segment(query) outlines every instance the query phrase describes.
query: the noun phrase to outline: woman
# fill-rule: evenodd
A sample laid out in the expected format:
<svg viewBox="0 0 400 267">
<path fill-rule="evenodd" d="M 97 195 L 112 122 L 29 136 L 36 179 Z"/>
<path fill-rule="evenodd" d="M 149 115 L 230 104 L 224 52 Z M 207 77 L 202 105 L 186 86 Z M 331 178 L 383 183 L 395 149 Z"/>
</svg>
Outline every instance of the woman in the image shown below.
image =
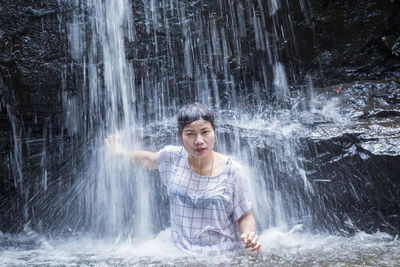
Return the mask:
<svg viewBox="0 0 400 267">
<path fill-rule="evenodd" d="M 169 194 L 172 237 L 177 247 L 185 251 L 206 254 L 220 252 L 235 253 L 241 251 L 244 247 L 249 248 L 256 253 L 261 252 L 261 245 L 255 232 L 256 228 L 255 220 L 252 213 L 246 183 L 239 164 L 228 157 L 213 151 L 215 140 L 215 125 L 213 111 L 203 104 L 196 103 L 185 106 L 180 112 L 178 119 L 178 135 L 184 147 L 172 146 L 167 146 L 157 153 L 145 151 L 125 151 L 112 146 L 111 138 L 106 139 L 106 145 L 114 154 L 129 157 L 133 163 L 149 169 L 159 169 L 161 179 L 166 186 Z"/>
</svg>

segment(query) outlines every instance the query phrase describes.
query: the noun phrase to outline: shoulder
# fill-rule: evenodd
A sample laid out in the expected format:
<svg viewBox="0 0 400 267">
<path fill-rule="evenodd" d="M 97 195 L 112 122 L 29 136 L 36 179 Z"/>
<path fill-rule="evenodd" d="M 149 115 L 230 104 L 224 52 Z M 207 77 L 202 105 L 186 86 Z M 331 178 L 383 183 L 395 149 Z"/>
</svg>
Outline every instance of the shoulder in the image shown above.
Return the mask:
<svg viewBox="0 0 400 267">
<path fill-rule="evenodd" d="M 248 170 L 240 163 L 239 162 L 232 159 L 231 158 L 230 163 L 229 173 L 230 178 L 234 184 L 243 185 L 247 183 L 248 183 L 249 175 Z"/>
<path fill-rule="evenodd" d="M 183 152 L 183 147 L 181 146 L 177 146 L 170 145 L 166 146 L 159 151 L 157 157 L 158 164 L 160 164 L 163 162 L 168 162 L 175 161 L 179 154 Z"/>
<path fill-rule="evenodd" d="M 244 172 L 244 168 L 242 164 L 241 164 L 235 160 L 231 159 L 231 170 L 234 174 L 239 175 L 240 175 Z"/>
<path fill-rule="evenodd" d="M 177 160 L 180 154 L 183 150 L 183 147 L 179 146 L 175 146 L 169 145 L 163 148 L 158 152 L 157 159 L 158 168 L 160 172 L 161 173 L 165 173 L 164 172 L 169 170 L 171 167 Z"/>
<path fill-rule="evenodd" d="M 184 147 L 180 146 L 167 145 L 158 152 L 159 154 L 166 153 L 177 154 L 182 153 L 180 152 L 184 149 L 182 148 Z"/>
<path fill-rule="evenodd" d="M 241 164 L 237 161 L 226 155 L 217 152 L 213 152 L 215 153 L 216 166 L 214 167 L 220 171 L 227 170 L 230 176 L 236 177 L 241 176 L 243 176 L 244 170 L 243 165 Z M 225 167 L 228 166 L 228 168 Z"/>
</svg>

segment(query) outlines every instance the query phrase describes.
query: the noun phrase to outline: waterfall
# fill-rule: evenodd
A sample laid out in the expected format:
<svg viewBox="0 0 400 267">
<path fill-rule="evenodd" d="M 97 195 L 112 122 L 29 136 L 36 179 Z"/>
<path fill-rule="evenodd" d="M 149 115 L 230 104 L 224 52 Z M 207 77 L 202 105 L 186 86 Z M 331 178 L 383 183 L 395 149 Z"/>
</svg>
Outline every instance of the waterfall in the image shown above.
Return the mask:
<svg viewBox="0 0 400 267">
<path fill-rule="evenodd" d="M 198 101 L 214 107 L 219 121 L 217 150 L 232 156 L 247 166 L 254 198 L 256 216 L 260 229 L 275 226 L 288 227 L 297 223 L 308 223 L 309 213 L 306 195 L 311 193 L 312 189 L 297 157 L 295 132 L 300 125 L 287 121 L 290 111 L 281 113 L 281 118 L 271 116 L 274 102 L 279 108 L 287 106 L 290 100 L 286 69 L 279 60 L 283 52 L 280 46 L 288 42 L 295 48 L 293 28 L 285 25 L 290 25 L 289 4 L 278 1 L 245 2 L 241 1 L 145 1 L 141 2 L 93 0 L 85 2 L 77 1 L 68 1 L 74 12 L 68 24 L 69 46 L 72 62 L 64 70 L 76 76 L 77 91 L 63 90 L 63 103 L 67 133 L 85 139 L 90 151 L 83 160 L 84 166 L 79 175 L 78 202 L 83 203 L 80 219 L 85 227 L 100 235 L 115 235 L 127 238 L 150 236 L 167 225 L 168 216 L 165 212 L 166 199 L 156 204 L 163 192 L 156 175 L 132 166 L 128 161 L 111 158 L 102 148 L 103 138 L 112 133 L 122 139 L 126 148 L 158 150 L 168 143 L 179 144 L 175 134 L 175 119 L 178 108 L 184 103 Z M 252 142 L 259 137 L 262 142 Z M 284 184 L 290 188 L 284 190 Z M 151 141 L 144 142 L 144 137 Z"/>
<path fill-rule="evenodd" d="M 292 105 L 289 86 L 292 70 L 280 60 L 297 52 L 290 4 L 286 1 L 198 1 L 158 0 L 134 2 L 126 0 L 58 0 L 68 15 L 60 18 L 60 32 L 68 34 L 69 61 L 62 67 L 62 84 L 61 93 L 63 128 L 60 136 L 53 138 L 50 123 L 43 133 L 44 142 L 37 167 L 32 175 L 36 175 L 34 186 L 24 185 L 19 128 L 13 126 L 14 140 L 13 167 L 16 186 L 25 197 L 25 219 L 38 225 L 44 231 L 52 230 L 58 233 L 70 233 L 89 232 L 97 236 L 117 237 L 123 239 L 150 237 L 169 225 L 168 200 L 157 173 L 146 171 L 134 166 L 127 160 L 116 159 L 107 154 L 103 147 L 103 139 L 111 134 L 121 139 L 125 148 L 157 151 L 167 144 L 179 144 L 176 134 L 176 113 L 183 104 L 198 101 L 214 107 L 217 118 L 217 149 L 244 164 L 249 174 L 256 217 L 260 230 L 276 226 L 289 228 L 297 224 L 312 225 L 310 196 L 314 193 L 301 159 L 298 155 L 299 143 L 297 133 L 303 131 L 296 115 L 298 110 Z M 305 1 L 300 1 L 301 10 L 306 8 Z M 14 114 L 9 112 L 10 121 L 15 122 Z"/>
<path fill-rule="evenodd" d="M 74 61 L 74 69 L 83 72 L 79 75 L 80 89 L 79 96 L 67 90 L 64 91 L 64 105 L 66 113 L 67 129 L 72 129 L 71 133 L 79 132 L 81 136 L 87 136 L 91 151 L 85 159 L 85 166 L 81 176 L 81 202 L 86 203 L 84 207 L 85 221 L 94 232 L 101 235 L 123 235 L 128 238 L 132 236 L 146 236 L 151 233 L 151 221 L 149 201 L 149 175 L 143 171 L 135 170 L 128 161 L 112 158 L 102 150 L 103 140 L 108 135 L 113 134 L 123 138 L 124 145 L 136 149 L 140 146 L 135 140 L 135 131 L 142 127 L 140 120 L 136 121 L 137 117 L 136 107 L 141 105 L 136 98 L 138 90 L 135 83 L 133 66 L 127 62 L 125 51 L 125 42 L 134 40 L 135 34 L 130 13 L 132 9 L 129 0 L 111 1 L 94 0 L 85 2 L 77 1 L 73 3 L 75 12 L 69 25 L 69 39 L 71 56 Z"/>
</svg>

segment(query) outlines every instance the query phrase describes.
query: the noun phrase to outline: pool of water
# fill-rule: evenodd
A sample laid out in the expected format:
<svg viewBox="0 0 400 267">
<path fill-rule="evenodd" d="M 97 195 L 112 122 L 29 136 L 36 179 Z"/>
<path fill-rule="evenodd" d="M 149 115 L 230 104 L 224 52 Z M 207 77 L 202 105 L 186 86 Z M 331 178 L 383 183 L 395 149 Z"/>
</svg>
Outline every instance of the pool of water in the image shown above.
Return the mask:
<svg viewBox="0 0 400 267">
<path fill-rule="evenodd" d="M 360 232 L 350 237 L 327 235 L 318 235 L 301 232 L 301 225 L 289 230 L 275 228 L 266 230 L 260 234 L 264 250 L 258 255 L 254 255 L 247 250 L 237 255 L 220 255 L 211 257 L 187 255 L 179 251 L 169 240 L 170 233 L 169 229 L 159 233 L 156 237 L 147 240 L 113 239 L 98 239 L 82 236 L 65 239 L 48 239 L 30 231 L 17 235 L 1 234 L 0 245 L 0 266 L 400 266 L 400 242 L 397 236 L 393 236 L 380 232 L 373 234 Z"/>
</svg>

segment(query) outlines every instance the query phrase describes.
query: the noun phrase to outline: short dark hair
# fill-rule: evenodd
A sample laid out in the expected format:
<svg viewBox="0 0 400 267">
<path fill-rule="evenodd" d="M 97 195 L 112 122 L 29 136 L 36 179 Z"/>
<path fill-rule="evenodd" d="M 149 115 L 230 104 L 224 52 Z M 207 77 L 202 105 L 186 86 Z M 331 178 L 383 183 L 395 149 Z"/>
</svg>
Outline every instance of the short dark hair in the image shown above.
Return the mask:
<svg viewBox="0 0 400 267">
<path fill-rule="evenodd" d="M 179 135 L 182 135 L 183 130 L 185 126 L 186 126 L 194 121 L 198 120 L 201 118 L 209 122 L 214 130 L 215 130 L 215 125 L 214 114 L 211 108 L 201 103 L 196 102 L 194 103 L 185 105 L 180 111 L 179 113 L 178 120 L 178 129 Z"/>
</svg>

